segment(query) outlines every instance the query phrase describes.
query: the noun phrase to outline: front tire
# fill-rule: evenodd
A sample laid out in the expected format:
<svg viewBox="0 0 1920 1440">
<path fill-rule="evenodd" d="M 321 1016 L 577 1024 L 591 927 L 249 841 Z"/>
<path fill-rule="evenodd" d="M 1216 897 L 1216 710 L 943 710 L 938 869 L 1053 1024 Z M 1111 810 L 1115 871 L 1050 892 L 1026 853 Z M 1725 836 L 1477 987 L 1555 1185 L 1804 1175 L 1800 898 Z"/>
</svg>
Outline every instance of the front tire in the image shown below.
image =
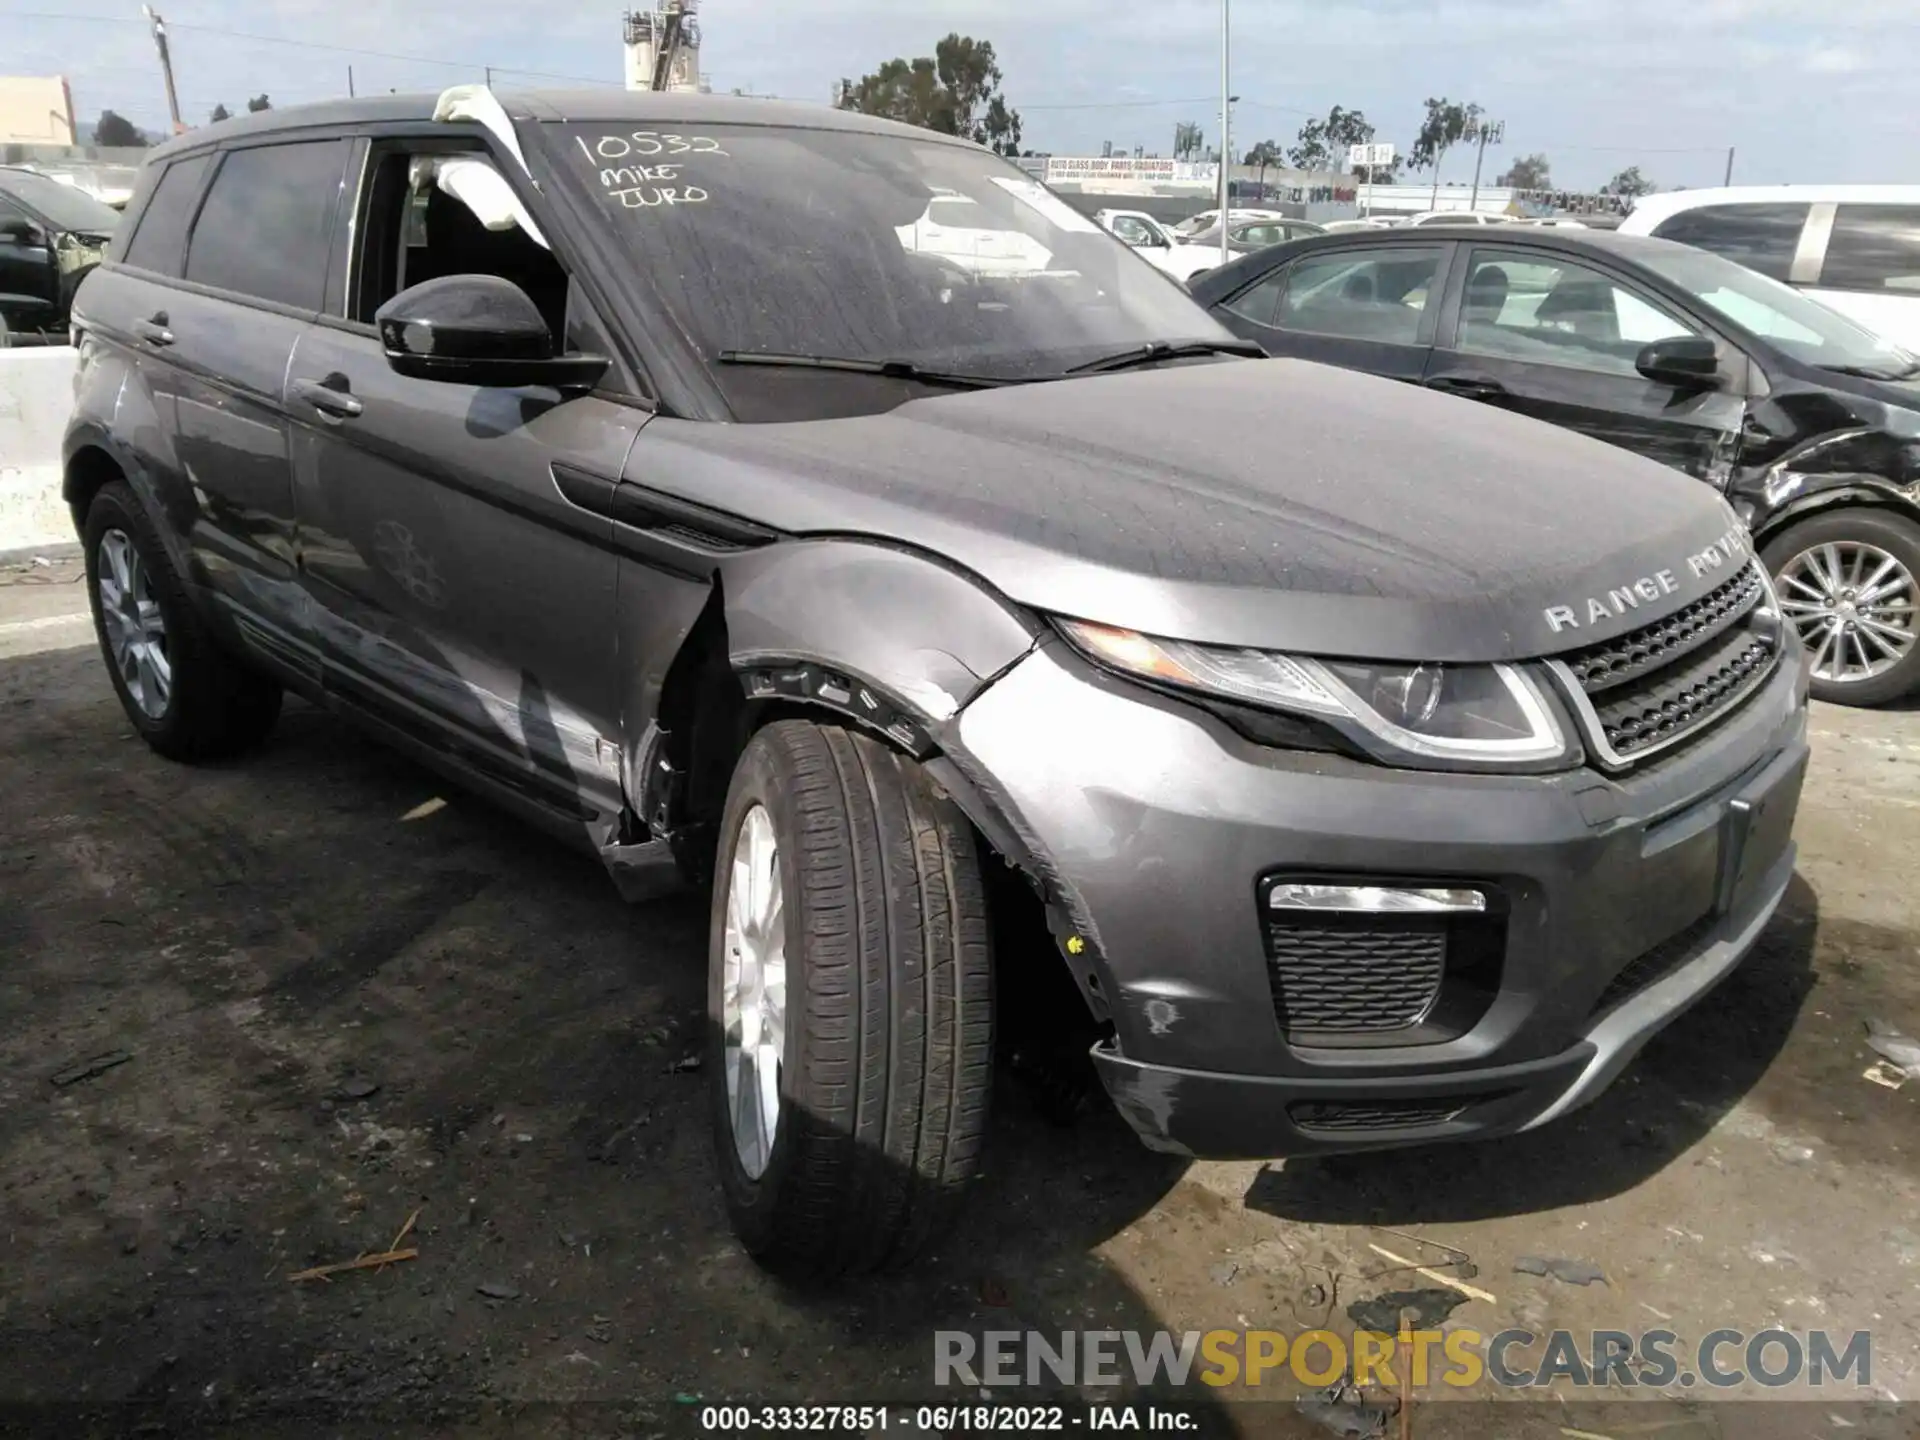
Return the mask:
<svg viewBox="0 0 1920 1440">
<path fill-rule="evenodd" d="M 943 1226 L 978 1165 L 988 1114 L 993 1032 L 992 966 L 986 907 L 972 834 L 961 814 L 915 763 L 866 736 L 800 721 L 782 721 L 755 734 L 737 764 L 721 827 L 711 918 L 707 1061 L 717 1162 L 733 1227 L 758 1262 L 781 1273 L 821 1277 L 901 1266 Z"/>
<path fill-rule="evenodd" d="M 1761 557 L 1775 581 L 1783 611 L 1798 631 L 1812 661 L 1812 694 L 1820 700 L 1851 706 L 1875 706 L 1898 699 L 1920 688 L 1920 629 L 1915 620 L 1920 598 L 1920 526 L 1900 515 L 1856 506 L 1819 515 L 1789 527 L 1765 545 Z"/>
<path fill-rule="evenodd" d="M 228 757 L 257 745 L 272 728 L 282 704 L 280 685 L 245 667 L 222 650 L 207 629 L 142 506 L 124 481 L 113 481 L 102 488 L 90 504 L 83 533 L 88 589 L 98 639 L 115 691 L 130 722 L 155 752 L 174 760 L 195 761 Z"/>
</svg>

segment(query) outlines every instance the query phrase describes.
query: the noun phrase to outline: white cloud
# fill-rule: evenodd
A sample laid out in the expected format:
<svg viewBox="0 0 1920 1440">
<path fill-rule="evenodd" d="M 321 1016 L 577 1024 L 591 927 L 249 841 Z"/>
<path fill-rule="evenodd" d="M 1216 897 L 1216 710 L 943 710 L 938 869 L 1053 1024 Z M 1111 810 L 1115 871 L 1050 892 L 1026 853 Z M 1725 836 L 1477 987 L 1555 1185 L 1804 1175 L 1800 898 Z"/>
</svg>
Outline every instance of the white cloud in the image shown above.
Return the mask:
<svg viewBox="0 0 1920 1440">
<path fill-rule="evenodd" d="M 1806 55 L 1803 68 L 1809 73 L 1834 75 L 1851 74 L 1867 69 L 1869 65 L 1867 58 L 1856 50 L 1843 46 L 1830 46 L 1813 50 Z"/>
</svg>

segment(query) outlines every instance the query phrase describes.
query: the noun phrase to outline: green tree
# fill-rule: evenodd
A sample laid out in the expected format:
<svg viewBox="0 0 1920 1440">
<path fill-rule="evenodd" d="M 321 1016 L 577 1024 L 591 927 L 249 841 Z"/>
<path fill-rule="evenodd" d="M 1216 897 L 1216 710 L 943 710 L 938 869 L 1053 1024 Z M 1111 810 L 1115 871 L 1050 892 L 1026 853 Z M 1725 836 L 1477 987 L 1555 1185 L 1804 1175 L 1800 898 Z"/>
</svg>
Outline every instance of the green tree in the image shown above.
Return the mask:
<svg viewBox="0 0 1920 1440">
<path fill-rule="evenodd" d="M 1301 129 L 1290 155 L 1291 162 L 1299 169 L 1330 171 L 1340 173 L 1347 169 L 1347 157 L 1351 145 L 1371 143 L 1376 129 L 1359 110 L 1350 110 L 1334 105 L 1325 120 L 1310 120 Z"/>
<path fill-rule="evenodd" d="M 145 146 L 150 143 L 148 137 L 128 120 L 110 108 L 102 111 L 94 129 L 93 142 L 102 147 L 128 148 Z"/>
<path fill-rule="evenodd" d="M 934 56 L 889 60 L 857 82 L 842 80 L 836 88 L 837 107 L 883 117 L 972 140 L 1006 156 L 1019 155 L 1022 129 L 1019 114 L 1007 104 L 1001 91 L 1003 76 L 990 43 L 951 33 L 937 44 Z"/>
<path fill-rule="evenodd" d="M 258 113 L 270 110 L 272 108 L 270 100 L 265 92 L 248 100 L 247 109 L 249 113 Z"/>
<path fill-rule="evenodd" d="M 1436 204 L 1441 165 L 1448 150 L 1463 139 L 1483 113 L 1482 107 L 1473 103 L 1455 103 L 1443 97 L 1427 99 L 1425 119 L 1407 158 L 1411 169 L 1424 170 L 1431 166 L 1434 170 L 1432 204 Z"/>
<path fill-rule="evenodd" d="M 1631 166 L 1617 173 L 1603 188 L 1602 193 L 1631 199 L 1653 192 L 1657 187 L 1643 175 L 1638 166 Z"/>
<path fill-rule="evenodd" d="M 223 103 L 218 103 L 210 115 L 210 123 L 217 123 L 231 118 L 231 113 Z"/>
<path fill-rule="evenodd" d="M 1191 122 L 1177 122 L 1174 148 L 1174 158 L 1178 160 L 1191 160 L 1201 152 L 1204 142 L 1202 126 L 1197 123 Z"/>
<path fill-rule="evenodd" d="M 1532 154 L 1514 160 L 1507 171 L 1498 178 L 1495 184 L 1521 189 L 1546 189 L 1552 186 L 1548 158 L 1543 154 Z"/>
</svg>

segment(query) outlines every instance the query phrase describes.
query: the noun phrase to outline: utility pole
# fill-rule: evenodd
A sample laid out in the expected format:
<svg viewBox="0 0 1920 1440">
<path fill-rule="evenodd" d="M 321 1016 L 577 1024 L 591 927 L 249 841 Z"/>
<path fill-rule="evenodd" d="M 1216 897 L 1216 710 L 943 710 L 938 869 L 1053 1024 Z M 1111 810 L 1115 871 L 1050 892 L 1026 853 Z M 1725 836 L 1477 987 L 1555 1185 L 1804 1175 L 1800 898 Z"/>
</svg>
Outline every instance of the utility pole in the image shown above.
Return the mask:
<svg viewBox="0 0 1920 1440">
<path fill-rule="evenodd" d="M 355 98 L 356 93 L 353 68 L 350 63 L 347 67 L 347 78 L 350 98 Z"/>
<path fill-rule="evenodd" d="M 1735 147 L 1729 146 L 1727 153 L 1727 158 L 1725 172 L 1724 184 L 1730 187 L 1732 184 L 1735 153 Z"/>
<path fill-rule="evenodd" d="M 1221 233 L 1220 238 L 1220 262 L 1223 266 L 1230 261 L 1229 232 L 1229 181 L 1231 149 L 1230 126 L 1230 0 L 1221 0 L 1221 101 L 1222 137 L 1220 150 L 1219 199 Z"/>
<path fill-rule="evenodd" d="M 186 130 L 180 113 L 164 20 L 149 6 L 142 6 L 143 14 L 148 19 L 162 68 L 173 131 L 177 136 Z"/>
<path fill-rule="evenodd" d="M 1504 122 L 1498 121 L 1488 122 L 1476 120 L 1469 127 L 1469 138 L 1477 138 L 1478 149 L 1469 213 L 1477 212 L 1477 197 L 1480 184 L 1484 152 L 1488 144 L 1501 144 L 1504 139 Z"/>
</svg>

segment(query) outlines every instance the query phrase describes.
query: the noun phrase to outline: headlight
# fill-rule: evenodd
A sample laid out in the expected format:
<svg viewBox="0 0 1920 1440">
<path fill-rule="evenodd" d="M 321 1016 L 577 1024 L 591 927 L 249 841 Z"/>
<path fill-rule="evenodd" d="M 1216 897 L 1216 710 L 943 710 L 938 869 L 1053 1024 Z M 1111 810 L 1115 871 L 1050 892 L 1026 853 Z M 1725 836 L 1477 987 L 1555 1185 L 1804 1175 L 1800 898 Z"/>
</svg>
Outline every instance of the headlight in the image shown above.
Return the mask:
<svg viewBox="0 0 1920 1440">
<path fill-rule="evenodd" d="M 1374 663 L 1316 659 L 1255 650 L 1195 645 L 1081 621 L 1059 620 L 1059 628 L 1074 645 L 1096 661 L 1144 679 L 1187 690 L 1323 720 L 1361 748 L 1390 764 L 1453 768 L 1553 768 L 1578 763 L 1580 757 L 1552 701 L 1528 672 L 1508 664 Z"/>
</svg>

